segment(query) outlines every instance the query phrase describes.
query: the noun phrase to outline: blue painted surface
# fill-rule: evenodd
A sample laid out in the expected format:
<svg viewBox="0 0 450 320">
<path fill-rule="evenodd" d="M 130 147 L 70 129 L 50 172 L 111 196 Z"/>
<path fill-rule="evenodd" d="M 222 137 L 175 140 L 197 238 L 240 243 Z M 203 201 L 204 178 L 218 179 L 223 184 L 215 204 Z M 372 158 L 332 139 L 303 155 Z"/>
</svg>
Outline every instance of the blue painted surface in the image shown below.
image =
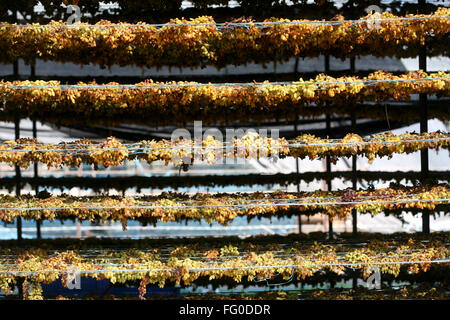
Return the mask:
<svg viewBox="0 0 450 320">
<path fill-rule="evenodd" d="M 226 236 L 249 235 L 254 235 L 266 232 L 262 227 L 251 230 L 232 230 L 215 222 L 211 225 L 222 228 L 220 230 L 212 229 L 178 231 L 170 230 L 149 230 L 145 231 L 131 230 L 124 231 L 120 228 L 117 230 L 105 230 L 91 231 L 89 236 L 106 237 L 119 237 L 133 238 L 156 237 L 179 237 L 181 233 L 186 236 L 217 236 L 221 235 Z M 228 226 L 259 226 L 264 225 L 269 227 L 276 225 L 293 225 L 296 218 L 279 218 L 267 219 L 269 218 L 253 219 L 249 224 L 246 217 L 238 217 L 228 224 Z M 16 239 L 17 235 L 15 230 L 10 229 L 15 228 L 15 224 L 8 224 L 7 227 L 0 225 L 0 240 Z M 53 232 L 43 231 L 42 238 L 54 238 L 73 237 L 77 234 L 75 230 L 68 231 L 61 230 Z M 36 238 L 35 221 L 22 221 L 23 228 L 32 228 L 32 231 L 23 231 L 23 238 Z M 157 226 L 210 226 L 204 222 L 189 221 L 187 224 L 175 222 L 163 223 L 158 221 Z M 41 227 L 77 226 L 75 222 L 69 221 L 62 223 L 59 221 L 43 221 Z M 127 226 L 140 226 L 140 223 L 136 221 L 129 221 Z M 281 233 L 285 229 L 274 229 L 274 232 Z M 88 222 L 83 222 L 82 226 L 87 226 L 92 225 Z M 113 225 L 120 226 L 120 223 L 114 223 Z M 83 230 L 83 236 L 86 236 L 86 232 Z"/>
<path fill-rule="evenodd" d="M 89 277 L 82 277 L 81 280 L 80 289 L 69 289 L 63 286 L 60 279 L 49 284 L 42 284 L 43 293 L 44 297 L 61 295 L 64 296 L 83 296 L 91 294 L 102 296 L 106 294 L 112 294 L 117 296 L 124 295 L 132 295 L 138 297 L 139 295 L 138 287 L 122 287 L 119 285 L 114 285 L 107 279 L 99 280 Z M 160 296 L 167 296 L 176 297 L 180 296 L 180 288 L 170 287 L 163 288 L 147 286 L 147 292 L 145 297 L 149 297 L 157 295 Z"/>
</svg>

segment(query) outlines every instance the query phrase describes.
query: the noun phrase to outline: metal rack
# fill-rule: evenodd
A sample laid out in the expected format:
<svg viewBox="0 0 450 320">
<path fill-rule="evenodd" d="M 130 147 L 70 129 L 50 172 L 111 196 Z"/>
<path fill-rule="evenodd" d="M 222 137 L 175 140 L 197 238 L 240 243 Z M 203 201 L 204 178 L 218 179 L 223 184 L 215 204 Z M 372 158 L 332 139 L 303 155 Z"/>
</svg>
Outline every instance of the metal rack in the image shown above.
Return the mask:
<svg viewBox="0 0 450 320">
<path fill-rule="evenodd" d="M 357 156 L 352 157 L 351 173 L 333 172 L 330 159 L 328 156 L 325 164 L 326 168 L 326 172 L 317 175 L 326 182 L 326 187 L 328 191 L 332 191 L 332 178 L 338 176 L 347 176 L 352 182 L 353 189 L 357 189 L 358 181 L 363 180 L 366 173 L 358 171 L 357 164 Z M 23 187 L 25 183 L 32 184 L 37 195 L 42 188 L 51 179 L 39 177 L 38 165 L 34 164 L 34 176 L 31 178 L 23 178 L 20 168 L 16 165 L 15 168 L 15 177 L 10 179 L 3 179 L 0 183 L 7 184 L 15 183 L 15 192 L 16 196 L 20 196 Z M 421 150 L 421 166 L 420 172 L 416 176 L 422 180 L 442 178 L 442 172 L 433 172 L 429 170 L 429 163 L 428 150 Z M 421 133 L 428 132 L 428 124 L 429 102 L 426 94 L 420 94 L 419 103 L 421 109 L 420 120 L 420 129 Z M 331 114 L 327 114 L 324 119 L 318 120 L 325 124 L 325 129 L 319 132 L 336 139 L 337 135 L 333 137 L 332 118 Z M 425 235 L 430 233 L 430 213 L 425 209 L 422 213 L 422 231 Z M 427 56 L 427 49 L 426 44 L 421 49 L 419 57 L 419 68 L 426 72 L 427 66 L 426 60 Z M 357 133 L 365 128 L 358 127 L 358 119 L 354 112 L 349 117 L 352 133 Z M 355 239 L 358 239 L 358 234 L 357 213 L 355 209 L 352 212 L 352 232 Z M 17 220 L 17 237 L 19 246 L 23 240 L 22 231 L 22 222 L 20 216 Z M 15 134 L 16 139 L 20 139 L 20 118 L 17 116 L 14 122 Z M 326 75 L 334 72 L 330 68 L 330 56 L 325 56 L 324 66 Z M 425 0 L 418 0 L 418 8 L 420 13 L 425 13 L 427 9 Z M 298 189 L 300 192 L 300 181 L 302 176 L 299 172 L 299 166 L 297 161 L 297 173 L 292 175 L 297 182 Z M 355 66 L 355 57 L 350 57 L 350 64 L 349 68 L 352 74 L 358 73 Z M 13 63 L 13 73 L 12 78 L 19 79 L 19 73 L 18 62 Z M 96 128 L 90 129 L 98 133 L 112 132 L 113 128 Z M 298 125 L 302 120 L 297 117 L 292 123 L 295 134 L 299 131 Z M 35 64 L 30 65 L 30 75 L 29 79 L 36 79 Z M 328 227 L 330 240 L 334 237 L 332 220 L 330 218 Z M 36 221 L 36 231 L 38 240 L 42 237 L 40 225 L 40 221 Z M 76 178 L 69 182 L 74 185 L 78 182 L 89 182 L 89 179 L 81 178 Z M 37 138 L 36 119 L 33 119 L 33 138 Z M 298 224 L 298 229 L 301 234 L 301 220 L 299 215 Z M 448 179 L 448 170 L 444 175 L 444 179 Z M 144 183 L 148 183 L 150 180 L 145 179 Z M 297 267 L 289 265 L 283 267 Z M 192 271 L 206 271 L 193 269 Z M 291 132 L 286 132 L 287 135 L 292 133 L 292 129 Z M 356 282 L 354 277 L 354 286 L 356 286 Z M 115 178 L 107 178 L 111 181 Z M 394 128 L 396 123 L 392 123 Z M 296 71 L 298 62 L 296 62 Z M 163 178 L 167 180 L 172 178 Z M 297 72 L 293 73 L 298 76 Z M 75 80 L 74 76 L 71 80 Z"/>
</svg>

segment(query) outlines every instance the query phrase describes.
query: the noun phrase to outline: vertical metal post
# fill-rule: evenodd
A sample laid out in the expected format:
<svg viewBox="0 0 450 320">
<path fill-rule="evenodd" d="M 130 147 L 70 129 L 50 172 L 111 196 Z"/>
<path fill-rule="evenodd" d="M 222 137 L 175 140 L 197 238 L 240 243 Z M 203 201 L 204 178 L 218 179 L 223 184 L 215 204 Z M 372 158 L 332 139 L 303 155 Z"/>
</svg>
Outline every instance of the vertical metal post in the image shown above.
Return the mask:
<svg viewBox="0 0 450 320">
<path fill-rule="evenodd" d="M 357 156 L 353 154 L 352 159 L 352 186 L 355 191 L 357 191 Z M 357 235 L 357 212 L 355 208 L 353 208 L 352 211 L 352 234 L 355 238 Z M 355 110 L 353 107 L 351 115 L 351 121 L 352 133 L 355 133 L 356 129 L 356 119 Z"/>
<path fill-rule="evenodd" d="M 36 76 L 35 67 L 36 60 L 34 59 L 31 65 L 30 66 L 30 78 L 34 80 Z"/>
<path fill-rule="evenodd" d="M 352 156 L 352 186 L 355 191 L 356 191 L 357 187 L 357 156 Z M 352 233 L 353 237 L 357 237 L 357 213 L 356 209 L 352 209 Z M 354 108 L 352 108 L 351 117 L 351 123 L 352 133 L 356 133 L 356 113 Z M 355 74 L 355 57 L 351 57 L 350 60 L 350 68 L 351 74 Z"/>
<path fill-rule="evenodd" d="M 331 191 L 332 187 L 331 180 L 331 163 L 330 158 L 328 155 L 326 158 L 326 163 L 327 181 L 326 179 L 327 187 L 327 191 Z M 328 137 L 329 137 L 331 130 L 331 118 L 329 114 L 327 112 L 326 117 L 326 133 Z M 329 55 L 325 55 L 325 73 L 328 74 L 330 70 L 330 57 Z M 331 217 L 328 217 L 329 226 L 328 230 L 330 239 L 333 238 L 333 225 Z M 327 108 L 329 106 L 329 102 L 327 102 L 326 104 Z"/>
<path fill-rule="evenodd" d="M 421 133 L 425 133 L 428 131 L 427 118 L 428 120 L 427 95 L 425 94 L 420 94 L 420 103 L 422 111 L 421 115 L 420 130 Z M 428 149 L 423 149 L 425 150 L 421 150 L 421 172 L 424 177 L 429 173 Z M 430 234 L 430 215 L 428 210 L 424 209 L 422 213 L 422 229 L 423 233 Z"/>
<path fill-rule="evenodd" d="M 352 171 L 353 175 L 352 178 L 352 185 L 354 190 L 356 191 L 357 185 L 357 178 L 356 174 L 357 170 L 356 162 L 357 158 L 356 156 L 352 156 Z M 357 234 L 357 213 L 354 208 L 352 211 L 352 234 L 355 238 Z M 355 108 L 352 108 L 351 119 L 351 123 L 352 133 L 355 133 L 356 127 L 356 121 Z M 358 273 L 353 270 L 352 275 L 352 288 L 357 289 Z M 350 1 L 352 9 L 351 15 L 351 19 L 357 19 L 357 9 L 353 0 Z M 355 70 L 355 57 L 350 57 L 350 71 L 354 76 Z"/>
<path fill-rule="evenodd" d="M 326 184 L 327 182 L 327 191 L 331 191 L 332 190 L 331 173 L 331 163 L 330 158 L 328 155 L 326 158 L 326 165 L 327 179 Z M 331 122 L 330 115 L 326 114 L 326 131 L 330 133 L 331 126 Z M 330 216 L 328 220 L 329 222 L 329 237 L 332 238 L 333 236 L 333 223 L 331 218 Z"/>
<path fill-rule="evenodd" d="M 296 57 L 294 67 L 294 75 L 297 76 L 298 72 L 299 58 L 300 57 Z"/>
<path fill-rule="evenodd" d="M 20 196 L 21 188 L 21 172 L 19 166 L 15 165 L 15 169 L 16 187 L 15 192 L 16 196 Z M 19 245 L 22 240 L 22 224 L 21 217 L 18 217 L 16 222 L 17 234 L 17 238 Z M 16 140 L 20 138 L 20 120 L 19 115 L 16 115 L 14 121 L 15 138 Z M 23 285 L 24 279 L 19 276 L 16 283 L 18 289 L 18 293 L 19 299 L 23 299 Z M 13 76 L 16 81 L 19 77 L 19 67 L 18 60 L 13 62 Z"/>
<path fill-rule="evenodd" d="M 335 286 L 335 281 L 333 277 L 335 276 L 329 275 L 330 279 L 329 281 L 330 283 L 330 289 L 333 289 Z"/>
<path fill-rule="evenodd" d="M 13 74 L 16 81 L 19 75 L 19 69 L 18 60 L 17 60 L 13 62 Z"/>
<path fill-rule="evenodd" d="M 357 156 L 352 156 L 352 187 L 356 192 L 357 186 Z M 357 237 L 357 213 L 356 209 L 352 209 L 352 233 L 353 237 Z M 356 113 L 354 108 L 352 108 L 351 117 L 351 123 L 352 133 L 356 133 Z M 350 57 L 350 71 L 353 76 L 355 72 L 355 57 Z M 352 281 L 352 288 L 355 289 L 357 288 L 357 281 L 358 277 L 353 270 Z M 352 2 L 352 8 L 354 5 L 353 0 Z"/>
<path fill-rule="evenodd" d="M 358 276 L 355 270 L 353 270 L 352 275 L 352 289 L 356 289 L 357 288 L 357 284 Z"/>
<path fill-rule="evenodd" d="M 19 166 L 15 164 L 16 182 L 16 196 L 19 197 L 21 192 L 21 171 Z M 17 116 L 16 114 L 14 123 L 15 133 L 15 138 L 16 140 L 20 138 L 20 119 L 18 114 Z M 22 239 L 22 223 L 20 215 L 17 219 L 17 240 L 20 242 Z"/>
<path fill-rule="evenodd" d="M 297 138 L 298 134 L 298 114 L 296 114 L 296 116 L 294 124 L 295 135 Z M 299 214 L 298 217 L 298 232 L 299 234 L 302 233 L 302 227 L 301 214 Z M 296 158 L 296 167 L 297 175 L 299 175 L 299 158 Z M 301 193 L 300 192 L 300 179 L 297 183 L 297 192 Z"/>
<path fill-rule="evenodd" d="M 420 128 L 420 132 L 424 133 L 428 132 L 428 117 L 427 94 L 419 94 L 419 100 L 421 111 Z M 425 150 L 421 150 L 421 172 L 423 176 L 427 175 L 429 171 L 429 166 L 428 149 L 423 149 Z M 427 71 L 427 66 L 426 59 L 427 57 L 426 44 L 420 47 L 419 56 L 419 68 L 425 72 Z M 428 234 L 430 233 L 430 216 L 428 210 L 424 210 L 422 213 L 422 232 Z M 420 13 L 424 13 L 425 9 L 426 1 L 424 0 L 418 0 L 419 10 Z"/>
<path fill-rule="evenodd" d="M 38 163 L 34 163 L 34 169 L 35 189 L 35 195 L 37 196 L 39 192 L 38 179 Z M 38 239 L 41 239 L 41 221 L 37 220 L 36 223 L 36 235 Z M 33 138 L 37 138 L 37 125 L 36 120 L 33 120 L 32 123 Z"/>
<path fill-rule="evenodd" d="M 351 74 L 354 74 L 355 72 L 355 57 L 350 57 L 350 70 Z"/>
</svg>

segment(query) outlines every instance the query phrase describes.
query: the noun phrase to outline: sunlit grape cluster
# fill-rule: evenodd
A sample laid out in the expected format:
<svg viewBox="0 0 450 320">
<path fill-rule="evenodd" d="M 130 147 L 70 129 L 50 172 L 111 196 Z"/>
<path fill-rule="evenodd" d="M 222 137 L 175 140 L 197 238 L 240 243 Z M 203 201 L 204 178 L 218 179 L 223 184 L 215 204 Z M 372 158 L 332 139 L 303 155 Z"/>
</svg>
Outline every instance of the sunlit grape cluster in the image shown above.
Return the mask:
<svg viewBox="0 0 450 320">
<path fill-rule="evenodd" d="M 275 243 L 271 246 L 252 245 L 251 248 L 229 244 L 216 249 L 220 254 L 214 254 L 203 244 L 192 244 L 173 248 L 167 257 L 162 248 L 132 249 L 125 250 L 99 249 L 87 254 L 81 249 L 75 249 L 55 252 L 51 250 L 37 249 L 1 249 L 0 255 L 14 256 L 14 264 L 8 263 L 7 259 L 0 260 L 1 271 L 14 271 L 31 272 L 22 274 L 25 299 L 42 299 L 41 283 L 50 283 L 60 278 L 66 283 L 68 271 L 75 270 L 82 276 L 88 276 L 98 279 L 108 279 L 113 283 L 123 283 L 140 280 L 139 297 L 144 298 L 147 284 L 157 284 L 162 288 L 168 280 L 189 285 L 201 277 L 209 277 L 210 281 L 217 279 L 227 278 L 237 282 L 269 279 L 278 273 L 287 280 L 291 276 L 292 268 L 288 265 L 295 265 L 294 274 L 297 279 L 305 279 L 322 270 L 327 270 L 341 275 L 346 268 L 344 264 L 365 263 L 378 263 L 382 273 L 397 275 L 401 266 L 386 263 L 444 259 L 449 257 L 450 249 L 441 242 L 426 243 L 410 241 L 406 244 L 398 245 L 394 242 L 387 242 L 381 247 L 378 240 L 378 246 L 369 246 L 357 249 L 348 245 L 294 245 L 288 248 L 282 248 Z M 3 273 L 0 279 L 0 286 L 7 294 L 11 292 L 11 287 L 18 280 L 13 274 Z M 408 270 L 413 273 L 430 271 L 430 264 L 425 265 L 412 263 Z M 361 270 L 363 277 L 366 272 L 366 267 L 351 266 Z M 348 252 L 344 257 L 339 252 Z M 326 266 L 330 264 L 338 264 L 335 266 Z M 62 272 L 45 272 L 51 270 Z"/>
<path fill-rule="evenodd" d="M 81 221 L 92 221 L 105 220 L 120 221 L 126 230 L 127 220 L 136 220 L 149 223 L 192 220 L 210 223 L 215 221 L 225 225 L 239 216 L 245 216 L 249 219 L 257 217 L 278 217 L 298 215 L 313 215 L 317 213 L 323 213 L 332 217 L 347 217 L 354 208 L 361 213 L 370 213 L 374 215 L 382 212 L 395 214 L 403 211 L 426 210 L 434 210 L 438 204 L 447 203 L 450 196 L 450 192 L 446 183 L 441 185 L 409 187 L 397 186 L 370 191 L 366 190 L 354 191 L 352 197 L 353 203 L 342 202 L 342 197 L 348 194 L 348 190 L 328 192 L 322 191 L 291 193 L 277 191 L 270 193 L 255 192 L 250 194 L 229 193 L 225 194 L 198 194 L 191 196 L 174 193 L 163 193 L 157 196 L 129 197 L 98 196 L 94 197 L 83 197 L 57 196 L 43 199 L 27 196 L 14 197 L 6 195 L 0 195 L 0 221 L 11 222 L 19 216 L 27 220 L 77 219 Z"/>
<path fill-rule="evenodd" d="M 212 17 L 204 16 L 189 20 L 181 19 L 171 19 L 168 23 L 180 26 L 164 26 L 159 29 L 141 22 L 139 29 L 124 25 L 119 27 L 99 28 L 83 27 L 83 23 L 78 28 L 64 28 L 65 21 L 52 21 L 49 26 L 22 29 L 0 26 L 0 63 L 11 63 L 18 59 L 23 59 L 28 63 L 37 58 L 45 60 L 83 64 L 93 63 L 105 67 L 115 65 L 133 65 L 143 67 L 160 67 L 164 66 L 187 67 L 196 67 L 211 64 L 219 68 L 231 64 L 238 65 L 252 62 L 261 63 L 281 62 L 293 57 L 315 57 L 326 53 L 342 58 L 352 55 L 396 56 L 400 58 L 416 56 L 418 46 L 426 41 L 434 43 L 428 55 L 448 54 L 448 35 L 450 31 L 449 8 L 442 7 L 429 16 L 443 18 L 404 21 L 386 20 L 380 22 L 380 28 L 367 29 L 367 21 L 371 16 L 362 17 L 355 26 L 351 21 L 338 24 L 320 24 L 312 23 L 282 24 L 261 28 L 254 26 L 229 28 L 222 31 L 217 27 Z M 397 17 L 391 13 L 385 11 L 380 17 L 387 19 Z M 272 18 L 264 21 L 290 22 L 286 19 Z M 98 24 L 112 24 L 108 21 L 100 20 Z M 337 16 L 334 20 L 344 20 L 344 16 Z M 406 15 L 409 17 L 426 15 Z M 307 22 L 309 20 L 293 20 Z M 235 21 L 242 23 L 242 19 Z"/>
<path fill-rule="evenodd" d="M 79 87 L 61 88 L 59 81 L 0 81 L 0 97 L 4 101 L 3 110 L 5 119 L 17 115 L 40 118 L 59 123 L 79 121 L 88 123 L 143 122 L 147 124 L 184 123 L 200 119 L 205 122 L 240 120 L 245 122 L 250 120 L 287 119 L 300 115 L 307 117 L 316 117 L 325 113 L 347 114 L 351 111 L 362 112 L 365 118 L 386 118 L 385 112 L 380 116 L 377 108 L 370 110 L 361 110 L 357 103 L 368 101 L 408 100 L 412 94 L 426 93 L 444 97 L 450 97 L 450 75 L 444 71 L 430 74 L 420 71 L 406 73 L 398 76 L 381 70 L 363 78 L 354 76 L 333 78 L 329 76 L 320 75 L 306 83 L 302 79 L 291 84 L 270 84 L 253 86 L 200 84 L 195 82 L 176 82 L 156 83 L 150 80 L 138 83 L 142 87 L 115 87 L 119 83 L 109 83 L 105 88 L 88 89 L 89 84 L 79 83 Z M 413 115 L 391 112 L 388 118 L 407 120 Z M 442 112 L 433 115 L 446 120 L 449 116 L 447 110 L 443 105 Z M 13 86 L 39 86 L 18 89 Z M 331 102 L 331 106 L 324 107 L 327 102 Z M 313 102 L 317 107 L 309 107 Z M 184 86 L 165 86 L 178 84 Z M 385 80 L 381 82 L 363 82 Z"/>
<path fill-rule="evenodd" d="M 434 132 L 421 134 L 409 133 L 398 135 L 390 133 L 378 134 L 366 140 L 355 134 L 347 134 L 344 138 L 339 140 L 323 139 L 307 134 L 300 136 L 289 142 L 284 138 L 275 139 L 260 136 L 256 134 L 248 134 L 240 138 L 235 138 L 228 143 L 218 140 L 211 136 L 201 141 L 191 140 L 180 140 L 176 141 L 162 140 L 141 141 L 130 146 L 125 145 L 112 137 L 98 143 L 85 139 L 76 141 L 70 144 L 65 143 L 55 144 L 44 144 L 34 139 L 20 139 L 16 141 L 6 141 L 0 145 L 0 161 L 12 165 L 17 165 L 22 168 L 27 168 L 33 163 L 44 163 L 48 168 L 64 166 L 77 167 L 84 163 L 107 167 L 119 165 L 125 161 L 138 159 L 145 161 L 150 164 L 155 161 L 163 161 L 166 165 L 171 164 L 177 167 L 186 164 L 195 164 L 197 160 L 212 164 L 219 163 L 225 159 L 254 159 L 291 156 L 298 158 L 321 159 L 328 156 L 334 164 L 341 157 L 349 157 L 353 155 L 365 156 L 371 163 L 377 156 L 382 157 L 386 156 L 390 157 L 395 154 L 407 154 L 424 149 L 450 149 L 450 136 L 446 133 Z"/>
</svg>

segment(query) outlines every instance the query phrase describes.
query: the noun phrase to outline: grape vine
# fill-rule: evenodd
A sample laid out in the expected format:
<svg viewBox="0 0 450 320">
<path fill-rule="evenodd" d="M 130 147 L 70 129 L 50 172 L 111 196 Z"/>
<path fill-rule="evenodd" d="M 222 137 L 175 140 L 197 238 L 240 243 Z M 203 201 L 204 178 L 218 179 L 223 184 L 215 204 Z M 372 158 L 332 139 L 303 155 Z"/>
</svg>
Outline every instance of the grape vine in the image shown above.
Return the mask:
<svg viewBox="0 0 450 320">
<path fill-rule="evenodd" d="M 176 167 L 186 164 L 193 164 L 198 161 L 210 164 L 220 163 L 227 159 L 243 158 L 248 159 L 254 159 L 292 156 L 296 158 L 322 159 L 328 156 L 334 164 L 341 157 L 349 157 L 355 155 L 364 156 L 371 162 L 377 157 L 391 157 L 395 154 L 408 154 L 425 149 L 432 149 L 437 150 L 450 148 L 450 136 L 446 133 L 438 132 L 417 134 L 413 133 L 405 133 L 397 136 L 390 132 L 372 136 L 368 139 L 364 139 L 356 134 L 348 134 L 342 139 L 335 140 L 319 138 L 309 134 L 305 134 L 289 141 L 283 138 L 274 139 L 249 133 L 240 138 L 235 138 L 227 143 L 209 136 L 201 141 L 193 140 L 177 140 L 143 141 L 131 144 L 123 144 L 112 136 L 100 142 L 96 142 L 86 139 L 76 141 L 72 143 L 44 144 L 35 139 L 23 138 L 16 141 L 6 141 L 0 145 L 0 162 L 18 166 L 25 169 L 33 163 L 44 163 L 48 168 L 65 166 L 77 167 L 84 163 L 107 167 L 123 164 L 127 160 L 137 160 L 145 161 L 150 164 L 156 161 L 163 161 L 165 165 L 172 164 Z"/>
<path fill-rule="evenodd" d="M 174 193 L 163 193 L 159 196 L 127 197 L 110 196 L 82 197 L 59 196 L 43 198 L 37 198 L 27 195 L 16 197 L 5 195 L 0 195 L 0 221 L 11 222 L 19 216 L 27 220 L 43 220 L 66 219 L 85 221 L 107 220 L 120 221 L 126 230 L 127 220 L 137 220 L 143 223 L 149 223 L 191 220 L 204 220 L 208 223 L 217 222 L 225 225 L 239 216 L 245 216 L 249 219 L 256 217 L 264 217 L 289 216 L 301 214 L 308 215 L 319 213 L 324 213 L 332 217 L 338 217 L 342 218 L 348 216 L 354 207 L 359 213 L 368 213 L 375 215 L 384 212 L 398 213 L 404 211 L 411 211 L 427 209 L 432 211 L 440 204 L 444 205 L 449 202 L 450 194 L 447 183 L 442 185 L 407 187 L 397 186 L 373 190 L 352 191 L 352 189 L 331 192 L 322 191 L 291 193 L 277 191 L 270 193 L 255 192 L 250 194 L 197 194 L 192 196 Z M 352 197 L 348 197 L 351 190 Z"/>
<path fill-rule="evenodd" d="M 237 120 L 243 121 L 291 118 L 296 114 L 308 117 L 315 117 L 328 113 L 347 114 L 352 111 L 363 112 L 365 118 L 386 118 L 384 107 L 382 114 L 373 106 L 367 110 L 361 110 L 357 104 L 367 101 L 379 103 L 390 100 L 407 101 L 411 95 L 421 93 L 434 94 L 440 97 L 450 97 L 450 76 L 447 72 L 427 73 L 420 71 L 409 72 L 398 76 L 382 71 L 378 71 L 363 78 L 351 76 L 335 78 L 323 74 L 305 82 L 301 80 L 287 84 L 234 85 L 226 84 L 201 84 L 193 82 L 178 82 L 155 83 L 150 79 L 130 87 L 122 87 L 115 83 L 101 85 L 80 83 L 73 87 L 64 88 L 58 81 L 0 81 L 0 96 L 3 100 L 2 119 L 12 119 L 17 116 L 36 118 L 54 122 L 75 121 L 84 121 L 88 123 L 106 123 L 118 121 L 144 121 L 148 124 L 184 123 L 200 119 L 206 123 Z M 412 115 L 391 113 L 390 119 L 408 120 Z M 448 109 L 444 107 L 438 118 L 448 119 Z M 332 105 L 325 107 L 327 101 Z M 311 103 L 317 106 L 310 107 Z"/>
<path fill-rule="evenodd" d="M 31 28 L 0 26 L 0 63 L 11 63 L 20 58 L 29 63 L 36 58 L 61 62 L 72 62 L 78 64 L 94 63 L 103 67 L 115 65 L 133 65 L 143 67 L 159 67 L 163 66 L 184 67 L 195 67 L 210 64 L 220 68 L 229 64 L 238 65 L 252 62 L 259 63 L 281 62 L 293 57 L 316 57 L 322 54 L 329 54 L 342 59 L 350 55 L 365 55 L 369 54 L 380 57 L 393 56 L 400 58 L 416 56 L 420 45 L 426 42 L 432 44 L 427 55 L 448 55 L 448 35 L 450 31 L 449 8 L 440 7 L 431 15 L 406 15 L 407 18 L 420 17 L 429 17 L 433 19 L 401 20 L 382 20 L 379 28 L 368 29 L 367 22 L 371 16 L 362 17 L 356 24 L 349 22 L 330 24 L 319 24 L 313 20 L 295 20 L 303 23 L 291 24 L 279 24 L 260 29 L 255 26 L 230 28 L 221 32 L 212 17 L 204 16 L 189 20 L 171 19 L 168 24 L 178 24 L 178 26 L 164 26 L 159 29 L 141 22 L 138 28 L 125 25 L 116 27 L 102 27 L 92 28 L 81 25 L 76 28 L 65 28 L 65 21 L 52 21 L 49 25 L 37 26 Z M 397 17 L 389 12 L 383 12 L 381 18 L 392 19 Z M 265 21 L 280 22 L 288 22 L 288 19 L 273 18 Z M 237 19 L 235 23 L 252 22 L 248 19 Z M 337 15 L 333 21 L 345 20 L 343 16 Z M 101 20 L 98 25 L 111 24 L 109 21 Z"/>
</svg>

